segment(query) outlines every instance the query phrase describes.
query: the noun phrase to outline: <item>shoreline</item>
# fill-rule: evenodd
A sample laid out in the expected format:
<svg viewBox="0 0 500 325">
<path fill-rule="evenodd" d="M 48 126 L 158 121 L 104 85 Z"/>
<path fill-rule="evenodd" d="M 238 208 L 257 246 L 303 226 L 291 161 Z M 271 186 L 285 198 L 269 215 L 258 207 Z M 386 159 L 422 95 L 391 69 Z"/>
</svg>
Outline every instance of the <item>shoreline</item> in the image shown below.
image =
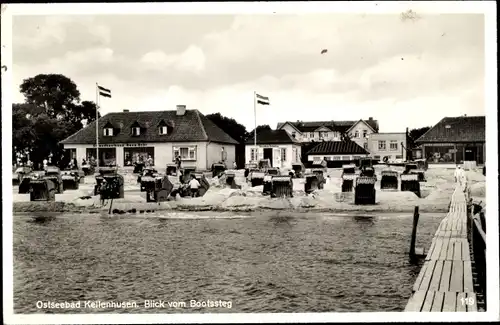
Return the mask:
<svg viewBox="0 0 500 325">
<path fill-rule="evenodd" d="M 396 209 L 387 210 L 386 206 L 371 205 L 363 206 L 356 206 L 352 208 L 338 207 L 340 208 L 326 208 L 322 207 L 314 208 L 296 208 L 292 207 L 284 208 L 262 207 L 231 207 L 225 208 L 221 207 L 193 206 L 181 206 L 175 207 L 167 206 L 163 206 L 153 203 L 152 205 L 144 206 L 139 206 L 139 208 L 119 209 L 112 209 L 110 215 L 115 214 L 136 214 L 162 212 L 199 212 L 203 211 L 220 212 L 267 212 L 274 211 L 278 212 L 315 213 L 414 213 L 414 206 L 407 206 Z M 34 203 L 32 202 L 14 202 L 13 214 L 18 215 L 30 214 L 38 212 L 43 213 L 62 213 L 85 214 L 92 214 L 107 213 L 109 207 L 93 207 L 76 205 L 72 203 L 58 202 L 47 204 L 47 202 Z M 441 208 L 432 207 L 432 209 L 426 209 L 426 207 L 416 204 L 420 208 L 419 212 L 430 213 L 444 213 L 448 212 L 448 205 Z"/>
</svg>

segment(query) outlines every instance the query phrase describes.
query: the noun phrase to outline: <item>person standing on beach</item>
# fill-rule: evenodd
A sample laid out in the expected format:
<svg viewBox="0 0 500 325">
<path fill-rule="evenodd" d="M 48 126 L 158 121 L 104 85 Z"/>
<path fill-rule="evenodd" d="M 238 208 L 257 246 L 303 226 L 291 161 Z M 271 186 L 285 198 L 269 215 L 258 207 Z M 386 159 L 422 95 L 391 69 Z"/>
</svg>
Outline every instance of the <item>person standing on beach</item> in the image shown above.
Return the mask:
<svg viewBox="0 0 500 325">
<path fill-rule="evenodd" d="M 191 174 L 191 179 L 189 183 L 189 187 L 191 192 L 191 196 L 193 197 L 197 197 L 198 196 L 198 192 L 200 185 L 200 184 L 193 174 Z"/>
<path fill-rule="evenodd" d="M 455 179 L 456 184 L 457 183 L 460 183 L 462 172 L 463 174 L 463 170 L 462 170 L 460 165 L 457 165 L 455 171 L 454 175 Z"/>
</svg>

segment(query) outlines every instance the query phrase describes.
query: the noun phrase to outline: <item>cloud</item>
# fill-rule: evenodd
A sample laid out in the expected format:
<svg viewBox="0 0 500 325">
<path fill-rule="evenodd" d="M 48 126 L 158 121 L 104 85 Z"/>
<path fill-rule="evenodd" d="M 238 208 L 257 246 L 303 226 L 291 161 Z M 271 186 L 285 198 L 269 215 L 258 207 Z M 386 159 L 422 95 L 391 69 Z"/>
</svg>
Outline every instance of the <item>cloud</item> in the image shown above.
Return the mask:
<svg viewBox="0 0 500 325">
<path fill-rule="evenodd" d="M 149 52 L 143 55 L 140 62 L 144 64 L 144 69 L 157 70 L 167 70 L 171 68 L 181 71 L 198 73 L 203 71 L 205 67 L 205 56 L 202 50 L 198 46 L 191 45 L 186 50 L 181 53 L 167 55 L 163 51 L 157 50 Z"/>
</svg>

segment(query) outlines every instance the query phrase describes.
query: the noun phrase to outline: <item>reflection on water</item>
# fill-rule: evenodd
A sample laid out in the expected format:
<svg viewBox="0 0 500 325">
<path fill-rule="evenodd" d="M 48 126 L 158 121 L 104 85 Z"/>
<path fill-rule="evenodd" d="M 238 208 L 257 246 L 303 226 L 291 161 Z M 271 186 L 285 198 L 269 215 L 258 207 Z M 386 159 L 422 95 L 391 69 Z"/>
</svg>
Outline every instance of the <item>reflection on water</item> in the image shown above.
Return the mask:
<svg viewBox="0 0 500 325">
<path fill-rule="evenodd" d="M 168 313 L 191 312 L 320 312 L 403 311 L 420 267 L 409 262 L 408 255 L 412 221 L 412 215 L 356 216 L 325 214 L 297 214 L 272 212 L 267 214 L 243 215 L 233 218 L 225 213 L 170 214 L 141 217 L 132 216 L 62 215 L 45 218 L 38 216 L 14 216 L 14 304 L 16 313 L 49 312 L 36 309 L 36 301 L 135 300 L 140 306 L 130 309 L 104 309 L 100 310 L 68 309 L 51 310 L 56 313 L 95 312 L 145 312 Z M 232 301 L 232 308 L 175 308 L 145 309 L 142 304 L 144 299 L 159 299 L 171 301 L 207 300 L 205 299 Z M 442 216 L 422 214 L 419 221 L 417 246 L 428 248 Z"/>
</svg>

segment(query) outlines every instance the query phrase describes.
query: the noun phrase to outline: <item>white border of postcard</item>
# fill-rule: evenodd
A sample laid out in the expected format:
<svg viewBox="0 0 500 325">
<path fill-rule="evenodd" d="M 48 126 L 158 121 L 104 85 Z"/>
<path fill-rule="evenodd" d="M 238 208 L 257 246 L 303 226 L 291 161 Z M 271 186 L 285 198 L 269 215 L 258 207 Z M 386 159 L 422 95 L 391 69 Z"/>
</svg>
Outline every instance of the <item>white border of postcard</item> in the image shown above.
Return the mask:
<svg viewBox="0 0 500 325">
<path fill-rule="evenodd" d="M 88 314 L 66 315 L 32 314 L 27 315 L 13 314 L 12 200 L 11 182 L 3 181 L 3 224 L 4 302 L 3 309 L 5 324 L 40 324 L 73 323 L 85 324 L 98 323 L 211 323 L 262 322 L 387 322 L 398 321 L 409 322 L 448 321 L 467 322 L 499 320 L 499 282 L 498 219 L 493 211 L 498 211 L 498 179 L 494 173 L 498 171 L 497 132 L 497 104 L 496 15 L 496 2 L 461 1 L 421 2 L 361 2 L 289 2 L 231 3 L 141 3 L 47 4 L 24 4 L 2 5 L 2 64 L 7 66 L 7 71 L 2 72 L 2 117 L 3 179 L 8 180 L 11 174 L 10 168 L 12 137 L 11 95 L 12 31 L 12 16 L 17 15 L 106 14 L 167 14 L 194 13 L 198 14 L 239 13 L 279 14 L 290 13 L 391 13 L 398 14 L 411 10 L 417 13 L 483 13 L 485 17 L 485 33 L 486 117 L 488 181 L 486 194 L 488 205 L 488 210 L 493 212 L 487 220 L 488 233 L 487 238 L 487 282 L 487 299 L 488 311 L 483 313 L 407 313 L 403 312 L 357 313 L 326 313 L 198 314 Z"/>
</svg>

